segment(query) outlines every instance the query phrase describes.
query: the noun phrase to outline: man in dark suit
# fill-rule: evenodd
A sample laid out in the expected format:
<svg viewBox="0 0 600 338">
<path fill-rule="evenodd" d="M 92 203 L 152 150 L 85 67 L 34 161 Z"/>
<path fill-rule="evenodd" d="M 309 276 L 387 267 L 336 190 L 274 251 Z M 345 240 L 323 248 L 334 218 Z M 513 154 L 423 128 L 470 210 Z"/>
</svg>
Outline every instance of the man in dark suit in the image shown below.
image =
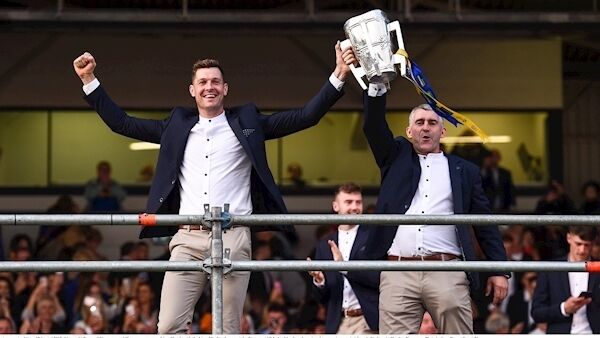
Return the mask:
<svg viewBox="0 0 600 338">
<path fill-rule="evenodd" d="M 320 271 L 310 271 L 315 286 L 321 298 L 321 302 L 327 305 L 326 334 L 347 334 L 351 335 L 376 333 L 378 329 L 378 297 L 379 271 L 328 271 L 324 273 Z M 315 260 L 333 260 L 338 261 L 361 260 L 366 259 L 364 251 L 368 240 L 368 228 L 357 225 L 339 225 L 336 232 L 318 243 L 315 256 Z M 332 205 L 334 211 L 339 214 L 362 214 L 363 209 L 361 188 L 352 182 L 339 186 L 336 191 Z"/>
<path fill-rule="evenodd" d="M 537 285 L 534 293 L 532 307 L 532 317 L 537 323 L 547 322 L 547 334 L 600 334 L 600 277 L 599 273 L 577 272 L 541 272 L 538 277 Z M 597 229 L 593 226 L 570 226 L 567 235 L 567 241 L 569 245 L 569 252 L 566 258 L 561 259 L 562 261 L 579 262 L 589 261 L 593 243 L 597 236 Z M 581 292 L 590 292 L 587 296 Z"/>
<path fill-rule="evenodd" d="M 445 214 L 490 213 L 489 204 L 482 190 L 480 172 L 476 166 L 458 157 L 444 154 L 440 148 L 440 140 L 445 134 L 443 120 L 426 104 L 414 108 L 409 117 L 409 125 L 406 129 L 408 140 L 402 137 L 394 138 L 385 118 L 386 102 L 385 85 L 371 84 L 365 96 L 365 112 L 364 131 L 381 173 L 381 185 L 376 212 L 387 214 Z M 472 314 L 467 276 L 464 272 L 417 272 L 383 271 L 380 277 L 380 333 L 417 333 L 425 310 L 430 312 L 436 327 L 443 333 L 473 333 Z M 504 261 L 506 256 L 497 226 L 433 225 L 396 226 L 375 227 L 367 249 L 372 258 L 413 261 L 430 260 L 476 260 L 476 254 L 470 234 L 472 228 L 487 260 Z M 493 302 L 497 304 L 507 295 L 507 276 L 501 273 L 494 273 L 487 279 L 486 294 L 493 294 Z M 472 287 L 478 287 L 477 274 L 470 274 Z"/>
<path fill-rule="evenodd" d="M 501 155 L 498 149 L 492 149 L 489 154 L 485 157 L 481 171 L 482 175 L 482 185 L 484 192 L 490 203 L 491 208 L 495 212 L 509 212 L 511 207 L 515 205 L 515 188 L 512 180 L 512 176 L 510 171 L 500 166 Z"/>
<path fill-rule="evenodd" d="M 338 43 L 335 48 L 336 56 L 336 68 L 321 90 L 302 108 L 266 115 L 261 114 L 253 103 L 224 110 L 224 100 L 228 92 L 228 86 L 222 69 L 217 60 L 208 59 L 197 61 L 192 70 L 192 80 L 188 91 L 195 100 L 196 108 L 175 107 L 168 118 L 162 121 L 135 118 L 128 115 L 112 101 L 94 75 L 96 63 L 92 55 L 86 52 L 74 60 L 74 69 L 82 81 L 87 101 L 113 131 L 132 138 L 161 145 L 154 179 L 151 186 L 147 206 L 148 213 L 204 214 L 203 205 L 221 206 L 229 202 L 232 214 L 243 215 L 254 213 L 285 213 L 286 208 L 267 163 L 264 141 L 288 135 L 315 125 L 341 96 L 341 88 L 350 68 L 342 60 L 343 53 Z M 162 292 L 158 328 L 158 334 L 185 333 L 193 315 L 193 309 L 207 281 L 206 274 L 198 271 L 186 272 L 169 271 L 165 275 Z M 171 261 L 203 260 L 209 256 L 211 233 L 196 225 L 182 225 L 173 227 L 144 227 L 139 237 L 158 237 L 174 235 L 170 243 Z M 224 333 L 238 333 L 250 272 L 235 271 L 224 280 L 223 290 L 224 316 L 223 325 Z M 250 228 L 235 225 L 223 235 L 223 247 L 231 249 L 231 260 L 251 260 Z M 261 230 L 293 230 L 293 227 L 266 227 Z"/>
</svg>

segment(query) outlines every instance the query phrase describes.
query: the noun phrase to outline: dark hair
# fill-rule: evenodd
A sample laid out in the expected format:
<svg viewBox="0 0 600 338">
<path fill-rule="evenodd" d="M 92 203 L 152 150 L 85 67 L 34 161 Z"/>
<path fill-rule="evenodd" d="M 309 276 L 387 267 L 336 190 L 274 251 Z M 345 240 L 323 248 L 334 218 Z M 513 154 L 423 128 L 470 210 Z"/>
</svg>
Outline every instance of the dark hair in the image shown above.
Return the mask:
<svg viewBox="0 0 600 338">
<path fill-rule="evenodd" d="M 586 241 L 590 241 L 593 242 L 597 237 L 597 233 L 598 231 L 596 227 L 594 226 L 578 225 L 574 225 L 576 226 L 569 226 L 569 233 L 573 235 L 579 236 L 582 240 Z"/>
<path fill-rule="evenodd" d="M 9 245 L 10 251 L 15 252 L 19 250 L 20 249 L 19 244 L 24 239 L 27 243 L 27 249 L 32 252 L 33 247 L 31 238 L 27 235 L 22 233 L 19 234 L 16 234 L 11 240 Z"/>
<path fill-rule="evenodd" d="M 360 186 L 352 182 L 347 182 L 337 187 L 334 193 L 334 199 L 338 194 L 342 192 L 350 194 L 353 193 L 361 193 L 361 191 L 362 191 Z"/>
<path fill-rule="evenodd" d="M 283 313 L 287 316 L 286 317 L 288 316 L 286 306 L 283 305 L 278 303 L 269 303 L 268 306 L 268 312 L 278 312 Z"/>
<path fill-rule="evenodd" d="M 111 169 L 111 166 L 109 162 L 105 160 L 104 160 L 97 163 L 97 170 L 99 170 L 103 168 L 106 168 L 110 173 Z"/>
<path fill-rule="evenodd" d="M 218 68 L 222 74 L 223 80 L 225 79 L 224 72 L 218 60 L 212 59 L 201 59 L 203 60 L 199 60 L 193 65 L 192 70 L 192 81 L 193 81 L 196 75 L 196 73 L 198 69 L 207 68 Z"/>
<path fill-rule="evenodd" d="M 587 188 L 591 187 L 595 189 L 597 193 L 600 193 L 600 185 L 597 181 L 591 180 L 584 183 L 581 190 L 581 193 L 584 194 L 587 189 Z"/>
<path fill-rule="evenodd" d="M 133 252 L 134 248 L 136 247 L 136 243 L 132 242 L 133 241 L 128 241 L 121 245 L 120 250 L 120 255 L 123 256 L 129 255 L 129 254 Z"/>
</svg>

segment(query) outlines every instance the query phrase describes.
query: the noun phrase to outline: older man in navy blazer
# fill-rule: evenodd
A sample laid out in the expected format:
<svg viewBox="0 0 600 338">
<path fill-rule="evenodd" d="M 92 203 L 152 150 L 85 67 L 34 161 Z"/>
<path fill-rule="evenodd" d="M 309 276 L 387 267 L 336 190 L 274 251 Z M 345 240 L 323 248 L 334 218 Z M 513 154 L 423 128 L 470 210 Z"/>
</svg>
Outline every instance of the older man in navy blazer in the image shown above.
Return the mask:
<svg viewBox="0 0 600 338">
<path fill-rule="evenodd" d="M 584 272 L 541 272 L 538 277 L 537 285 L 533 297 L 531 315 L 537 323 L 547 323 L 547 334 L 600 334 L 600 274 Z M 582 262 L 590 260 L 592 247 L 597 235 L 597 229 L 592 226 L 571 226 L 567 235 L 567 241 L 569 245 L 569 254 L 561 261 Z"/>
<path fill-rule="evenodd" d="M 326 334 L 348 334 L 353 335 L 378 333 L 378 301 L 379 271 L 347 271 L 343 272 L 331 271 L 309 271 L 322 302 L 327 305 Z M 365 252 L 369 232 L 366 226 L 342 224 L 338 226 L 337 231 L 317 244 L 315 260 L 333 260 L 338 261 L 361 260 L 367 259 Z M 332 205 L 333 210 L 338 214 L 362 214 L 363 210 L 361 187 L 353 183 L 346 183 L 337 188 Z"/>
<path fill-rule="evenodd" d="M 377 212 L 388 214 L 443 214 L 490 213 L 489 204 L 482 190 L 480 172 L 476 166 L 458 157 L 445 154 L 440 149 L 440 139 L 446 134 L 442 118 L 435 113 L 429 105 L 420 105 L 412 110 L 406 132 L 408 140 L 402 136 L 395 139 L 385 119 L 386 101 L 386 89 L 384 85 L 371 84 L 365 96 L 365 113 L 364 130 L 377 164 L 381 172 L 381 186 L 377 204 Z M 451 272 L 385 271 L 381 273 L 380 290 L 380 333 L 417 334 L 424 312 L 428 311 L 440 333 L 473 333 L 472 315 L 468 276 L 463 272 Z M 487 259 L 502 261 L 507 259 L 497 226 L 435 225 L 396 226 L 375 227 L 367 249 L 372 258 L 387 258 L 391 260 L 415 261 L 428 260 L 475 260 L 476 256 L 470 233 L 472 228 Z M 486 292 L 493 295 L 493 303 L 499 303 L 507 294 L 507 276 L 497 272 L 487 280 Z M 471 284 L 477 285 L 478 281 L 475 274 L 471 274 Z"/>
<path fill-rule="evenodd" d="M 284 136 L 314 126 L 342 95 L 341 90 L 349 69 L 342 59 L 343 53 L 338 43 L 336 47 L 336 68 L 321 90 L 302 108 L 263 116 L 253 103 L 225 110 L 224 101 L 229 89 L 222 69 L 217 60 L 206 59 L 198 61 L 193 68 L 189 93 L 195 100 L 196 108 L 175 107 L 165 120 L 151 120 L 135 118 L 128 115 L 111 100 L 94 75 L 95 58 L 87 52 L 74 60 L 74 68 L 84 85 L 85 98 L 114 132 L 146 142 L 160 143 L 161 147 L 147 205 L 147 213 L 204 214 L 203 205 L 221 206 L 229 202 L 232 214 L 243 215 L 254 213 L 285 213 L 286 208 L 267 163 L 264 141 Z M 165 273 L 161 299 L 158 327 L 159 334 L 186 333 L 192 320 L 193 309 L 205 286 L 208 277 L 202 272 L 170 272 Z M 169 245 L 172 261 L 204 260 L 210 254 L 211 233 L 194 225 L 182 225 L 178 227 L 144 227 L 139 237 L 174 236 Z M 224 281 L 223 291 L 224 313 L 224 333 L 238 333 L 250 272 L 234 271 Z M 231 248 L 231 260 L 251 260 L 250 229 L 235 226 L 223 235 L 224 248 Z M 261 230 L 291 230 L 291 227 L 269 227 Z"/>
</svg>

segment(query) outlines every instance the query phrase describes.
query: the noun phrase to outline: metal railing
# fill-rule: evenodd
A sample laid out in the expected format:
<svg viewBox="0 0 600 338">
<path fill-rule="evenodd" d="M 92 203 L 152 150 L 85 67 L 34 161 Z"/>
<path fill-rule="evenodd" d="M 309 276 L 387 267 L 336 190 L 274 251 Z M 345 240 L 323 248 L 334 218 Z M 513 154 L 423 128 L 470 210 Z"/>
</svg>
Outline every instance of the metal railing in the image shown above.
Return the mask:
<svg viewBox="0 0 600 338">
<path fill-rule="evenodd" d="M 96 272 L 101 271 L 203 271 L 211 275 L 212 305 L 212 334 L 223 334 L 223 300 L 222 296 L 223 276 L 232 271 L 307 271 L 311 270 L 336 271 L 376 270 L 381 271 L 472 271 L 523 272 L 527 271 L 600 272 L 600 262 L 549 262 L 531 261 L 527 262 L 499 261 L 346 261 L 341 262 L 331 261 L 233 261 L 229 260 L 228 251 L 223 250 L 222 232 L 231 224 L 252 226 L 259 225 L 357 224 L 372 225 L 386 225 L 390 226 L 420 224 L 459 225 L 472 225 L 477 226 L 502 224 L 507 225 L 600 225 L 600 216 L 516 215 L 378 215 L 298 215 L 290 214 L 238 216 L 229 214 L 220 207 L 210 208 L 206 204 L 204 215 L 103 214 L 99 215 L 43 215 L 9 214 L 0 215 L 0 225 L 42 225 L 51 226 L 74 225 L 140 225 L 149 226 L 191 224 L 201 225 L 213 232 L 211 256 L 203 261 L 61 261 L 27 262 L 0 262 L 0 271 L 16 272 L 33 271 L 47 272 L 62 271 Z"/>
</svg>

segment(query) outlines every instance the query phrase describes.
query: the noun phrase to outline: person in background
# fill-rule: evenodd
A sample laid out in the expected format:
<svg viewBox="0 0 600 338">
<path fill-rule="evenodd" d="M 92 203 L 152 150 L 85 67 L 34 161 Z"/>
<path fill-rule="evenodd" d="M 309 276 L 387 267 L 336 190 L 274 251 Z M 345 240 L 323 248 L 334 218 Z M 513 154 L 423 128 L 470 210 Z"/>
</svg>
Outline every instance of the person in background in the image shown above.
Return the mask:
<svg viewBox="0 0 600 338">
<path fill-rule="evenodd" d="M 86 185 L 84 194 L 88 203 L 86 211 L 90 213 L 119 212 L 122 208 L 122 203 L 126 196 L 126 192 L 117 181 L 114 180 L 111 175 L 111 164 L 107 161 L 102 161 L 97 164 L 97 177 L 88 181 Z"/>
<path fill-rule="evenodd" d="M 492 211 L 498 213 L 508 213 L 512 207 L 516 205 L 516 194 L 511 172 L 505 168 L 500 166 L 501 155 L 498 149 L 492 149 L 484 159 L 481 171 L 482 177 L 482 187 L 486 196 L 489 200 Z"/>
<path fill-rule="evenodd" d="M 313 279 L 314 286 L 321 298 L 321 302 L 327 305 L 326 333 L 331 334 L 372 334 L 378 331 L 379 318 L 378 314 L 379 294 L 379 271 L 345 271 L 341 272 L 333 271 L 308 271 Z M 338 261 L 365 260 L 364 250 L 369 237 L 369 227 L 352 224 L 340 224 L 336 232 L 318 243 L 314 260 L 333 260 Z M 347 183 L 337 187 L 332 204 L 333 211 L 341 215 L 353 215 L 362 214 L 363 209 L 361 188 L 354 183 Z"/>
<path fill-rule="evenodd" d="M 583 185 L 581 190 L 584 200 L 580 208 L 580 213 L 585 215 L 600 214 L 600 184 L 597 182 L 592 180 L 587 182 Z"/>
<path fill-rule="evenodd" d="M 16 334 L 16 330 L 14 322 L 10 318 L 2 316 L 0 316 L 0 334 Z"/>
<path fill-rule="evenodd" d="M 531 314 L 536 323 L 547 323 L 547 334 L 600 334 L 600 279 L 600 274 L 585 272 L 540 272 L 538 277 L 533 299 Z M 582 262 L 590 260 L 592 245 L 597 237 L 597 229 L 592 226 L 570 226 L 566 236 L 569 247 L 568 255 L 559 260 L 571 262 Z"/>
</svg>

